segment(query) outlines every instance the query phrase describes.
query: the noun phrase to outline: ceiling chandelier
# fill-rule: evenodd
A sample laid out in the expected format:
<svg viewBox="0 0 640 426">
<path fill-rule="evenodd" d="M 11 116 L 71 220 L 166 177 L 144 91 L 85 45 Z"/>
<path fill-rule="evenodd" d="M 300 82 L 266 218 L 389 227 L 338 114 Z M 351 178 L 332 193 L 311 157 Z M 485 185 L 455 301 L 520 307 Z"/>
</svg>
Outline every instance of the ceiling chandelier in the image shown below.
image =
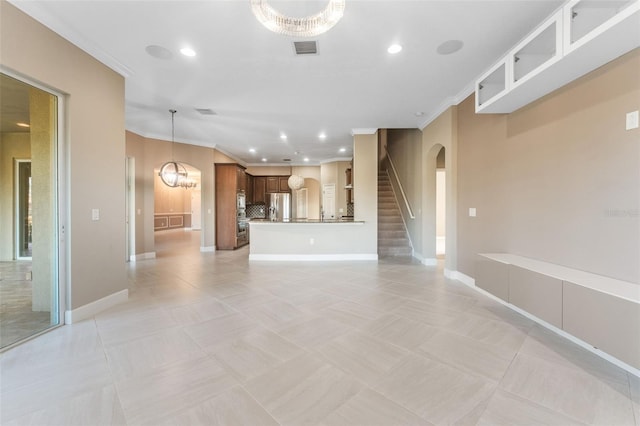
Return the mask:
<svg viewBox="0 0 640 426">
<path fill-rule="evenodd" d="M 177 111 L 175 110 L 168 110 L 171 114 L 172 132 L 171 156 L 172 160 L 163 164 L 160 170 L 159 175 L 163 183 L 168 186 L 173 188 L 181 186 L 186 188 L 184 182 L 188 182 L 187 177 L 187 170 L 183 165 L 173 160 L 174 144 L 175 144 L 174 137 L 174 116 Z"/>
<path fill-rule="evenodd" d="M 274 32 L 285 35 L 301 37 L 307 37 L 319 35 L 327 31 L 335 25 L 343 16 L 345 5 L 345 0 L 329 0 L 327 7 L 322 11 L 316 14 L 300 18 L 286 16 L 282 14 L 269 5 L 267 0 L 251 0 L 252 11 L 256 17 L 265 27 Z"/>
</svg>

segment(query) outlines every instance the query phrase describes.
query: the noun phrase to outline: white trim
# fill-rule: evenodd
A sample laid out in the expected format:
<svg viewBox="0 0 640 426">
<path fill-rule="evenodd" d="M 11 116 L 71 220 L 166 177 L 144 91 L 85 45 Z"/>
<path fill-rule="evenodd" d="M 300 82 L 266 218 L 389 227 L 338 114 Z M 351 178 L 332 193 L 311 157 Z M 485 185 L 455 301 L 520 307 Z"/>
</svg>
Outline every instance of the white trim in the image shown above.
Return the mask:
<svg viewBox="0 0 640 426">
<path fill-rule="evenodd" d="M 413 256 L 419 259 L 421 263 L 422 264 L 426 266 L 437 266 L 438 261 L 437 258 L 424 258 L 421 256 Z"/>
<path fill-rule="evenodd" d="M 603 351 L 598 349 L 561 329 L 554 326 L 524 310 L 501 299 L 479 287 L 475 286 L 475 280 L 457 271 L 448 271 L 452 274 L 458 274 L 463 277 L 467 278 L 457 280 L 480 293 L 520 314 L 544 327 L 562 337 L 576 344 L 594 354 L 606 360 L 632 374 L 640 378 L 640 370 L 618 359 Z"/>
<path fill-rule="evenodd" d="M 378 260 L 378 254 L 354 254 L 317 254 L 313 255 L 279 254 L 249 254 L 249 261 L 351 261 L 355 260 L 374 261 Z"/>
<path fill-rule="evenodd" d="M 90 41 L 87 37 L 79 33 L 65 22 L 59 19 L 49 12 L 46 7 L 38 2 L 27 2 L 15 0 L 8 0 L 12 5 L 31 17 L 35 19 L 55 33 L 90 55 L 124 77 L 130 77 L 135 73 L 128 67 L 94 43 Z"/>
<path fill-rule="evenodd" d="M 130 256 L 130 261 L 135 262 L 135 261 L 151 259 L 155 259 L 156 257 L 156 252 L 148 252 L 146 253 L 138 254 Z"/>
<path fill-rule="evenodd" d="M 128 289 L 125 289 L 107 296 L 103 298 L 87 304 L 73 310 L 69 310 L 65 311 L 65 324 L 72 324 L 87 319 L 91 318 L 100 312 L 121 303 L 128 301 Z"/>
<path fill-rule="evenodd" d="M 462 273 L 458 271 L 453 271 L 445 268 L 444 271 L 444 275 L 445 277 L 450 279 L 459 281 L 471 287 L 475 287 L 475 279 Z"/>
<path fill-rule="evenodd" d="M 352 129 L 351 133 L 353 136 L 358 135 L 371 135 L 375 134 L 378 130 L 378 128 L 355 128 L 353 129 Z"/>
<path fill-rule="evenodd" d="M 216 246 L 204 246 L 200 247 L 200 252 L 215 252 L 216 250 Z"/>
</svg>

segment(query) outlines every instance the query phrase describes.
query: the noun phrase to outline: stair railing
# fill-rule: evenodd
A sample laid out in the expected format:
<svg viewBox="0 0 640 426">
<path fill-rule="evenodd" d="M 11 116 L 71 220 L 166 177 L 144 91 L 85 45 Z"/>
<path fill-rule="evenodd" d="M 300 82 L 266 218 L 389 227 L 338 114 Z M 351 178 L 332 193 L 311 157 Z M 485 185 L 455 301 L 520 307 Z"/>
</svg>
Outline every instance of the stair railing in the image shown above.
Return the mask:
<svg viewBox="0 0 640 426">
<path fill-rule="evenodd" d="M 415 219 L 414 213 L 404 191 L 402 184 L 399 178 L 393 162 L 389 152 L 386 150 L 386 156 L 389 163 L 394 176 L 394 179 L 398 187 L 399 187 L 400 193 L 407 209 L 410 218 Z"/>
</svg>

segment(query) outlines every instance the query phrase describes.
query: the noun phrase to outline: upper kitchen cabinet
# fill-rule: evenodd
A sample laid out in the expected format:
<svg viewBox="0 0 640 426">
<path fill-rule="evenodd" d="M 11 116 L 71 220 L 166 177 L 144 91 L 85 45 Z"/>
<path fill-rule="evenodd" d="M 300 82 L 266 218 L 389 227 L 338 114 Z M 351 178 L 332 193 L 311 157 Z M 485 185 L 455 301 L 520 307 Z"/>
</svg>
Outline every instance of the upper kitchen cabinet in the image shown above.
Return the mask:
<svg viewBox="0 0 640 426">
<path fill-rule="evenodd" d="M 263 204 L 266 202 L 267 184 L 267 178 L 264 176 L 255 176 L 253 179 L 253 202 L 256 204 Z"/>
<path fill-rule="evenodd" d="M 254 183 L 253 176 L 248 173 L 245 173 L 246 179 L 246 203 L 248 204 L 252 204 L 255 202 L 254 199 Z"/>
<path fill-rule="evenodd" d="M 237 188 L 239 192 L 246 192 L 247 179 L 246 176 L 245 170 L 242 166 L 237 166 L 236 172 L 237 176 Z"/>
<path fill-rule="evenodd" d="M 266 176 L 266 193 L 290 192 L 290 187 L 289 189 L 288 182 L 289 176 Z"/>
<path fill-rule="evenodd" d="M 290 192 L 290 189 L 288 183 L 289 176 L 279 176 L 278 180 L 279 184 L 279 191 L 277 192 Z"/>
<path fill-rule="evenodd" d="M 475 84 L 476 113 L 510 113 L 561 87 L 587 73 L 640 46 L 640 0 L 571 0 L 539 26 L 485 73 Z"/>
</svg>

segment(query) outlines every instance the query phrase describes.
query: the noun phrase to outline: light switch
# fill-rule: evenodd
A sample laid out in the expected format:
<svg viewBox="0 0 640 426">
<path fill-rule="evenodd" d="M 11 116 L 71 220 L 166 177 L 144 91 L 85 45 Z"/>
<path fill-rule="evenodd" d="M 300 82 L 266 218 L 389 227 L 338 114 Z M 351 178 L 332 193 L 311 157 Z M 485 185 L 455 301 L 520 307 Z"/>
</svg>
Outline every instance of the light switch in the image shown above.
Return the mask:
<svg viewBox="0 0 640 426">
<path fill-rule="evenodd" d="M 94 221 L 98 221 L 100 218 L 100 214 L 99 209 L 92 209 L 92 220 Z"/>
<path fill-rule="evenodd" d="M 141 215 L 141 209 L 137 209 L 137 215 Z"/>
<path fill-rule="evenodd" d="M 636 111 L 630 112 L 626 114 L 626 130 L 630 130 L 635 129 L 639 127 L 639 112 L 637 109 Z"/>
<path fill-rule="evenodd" d="M 469 217 L 476 217 L 476 208 L 469 208 Z"/>
</svg>

